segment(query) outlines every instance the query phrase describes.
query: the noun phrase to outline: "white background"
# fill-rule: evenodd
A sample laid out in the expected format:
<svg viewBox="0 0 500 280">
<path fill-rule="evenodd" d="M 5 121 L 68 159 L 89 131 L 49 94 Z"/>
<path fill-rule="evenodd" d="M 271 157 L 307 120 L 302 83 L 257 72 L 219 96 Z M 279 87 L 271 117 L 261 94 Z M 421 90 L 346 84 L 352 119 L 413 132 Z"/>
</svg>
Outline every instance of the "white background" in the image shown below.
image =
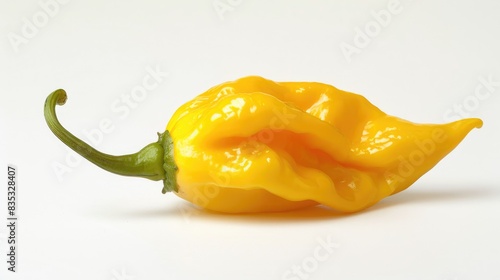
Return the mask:
<svg viewBox="0 0 500 280">
<path fill-rule="evenodd" d="M 500 113 L 500 2 L 496 1 L 344 1 L 212 1 L 69 1 L 42 0 L 38 1 L 1 1 L 0 8 L 0 151 L 1 180 L 5 186 L 7 163 L 18 167 L 18 273 L 9 273 L 5 264 L 8 232 L 5 225 L 0 227 L 0 279 L 104 279 L 108 280 L 191 279 L 403 279 L 427 280 L 500 279 L 500 177 L 499 173 Z M 277 81 L 317 81 L 362 94 L 387 113 L 416 122 L 441 123 L 466 116 L 483 118 L 484 128 L 473 131 L 452 153 L 406 191 L 386 199 L 364 212 L 342 217 L 322 208 L 289 213 L 258 215 L 220 215 L 199 211 L 173 194 L 161 195 L 161 183 L 109 174 L 70 152 L 48 129 L 43 118 L 43 106 L 46 96 L 56 88 L 64 88 L 70 96 L 66 105 L 57 109 L 60 120 L 69 130 L 87 141 L 89 132 L 94 138 L 92 145 L 107 153 L 122 154 L 134 152 L 155 139 L 177 107 L 213 85 L 248 75 L 259 75 Z M 160 73 L 156 86 L 139 100 L 124 101 L 152 70 Z M 482 79 L 491 80 L 494 86 L 479 98 L 474 94 Z M 0 190 L 0 213 L 6 213 L 6 190 Z M 345 55 L 340 46 L 357 48 L 355 53 Z M 95 132 L 103 121 L 111 125 L 103 132 Z M 322 242 L 335 243 L 329 250 L 321 247 Z"/>
</svg>

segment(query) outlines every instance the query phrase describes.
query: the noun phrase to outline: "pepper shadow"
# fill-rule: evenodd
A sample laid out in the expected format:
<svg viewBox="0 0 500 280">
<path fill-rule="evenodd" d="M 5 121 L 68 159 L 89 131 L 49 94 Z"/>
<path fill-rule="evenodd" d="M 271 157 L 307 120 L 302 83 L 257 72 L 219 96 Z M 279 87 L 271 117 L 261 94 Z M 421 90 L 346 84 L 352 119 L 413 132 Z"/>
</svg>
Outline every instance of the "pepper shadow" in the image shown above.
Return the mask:
<svg viewBox="0 0 500 280">
<path fill-rule="evenodd" d="M 500 198 L 500 186 L 482 184 L 484 185 L 474 185 L 451 185 L 421 186 L 416 185 L 407 190 L 389 197 L 383 200 L 371 208 L 373 210 L 379 210 L 387 208 L 391 208 L 402 204 L 423 203 L 441 203 L 449 201 L 458 201 L 462 200 L 467 201 L 480 199 L 488 197 L 497 196 Z"/>
<path fill-rule="evenodd" d="M 434 187 L 426 187 L 416 185 L 410 189 L 386 198 L 369 208 L 359 212 L 353 213 L 342 213 L 321 205 L 287 212 L 260 213 L 238 214 L 231 214 L 216 212 L 199 208 L 185 201 L 180 201 L 175 205 L 171 205 L 165 208 L 143 211 L 126 212 L 113 214 L 120 216 L 122 215 L 128 218 L 142 218 L 163 217 L 179 215 L 185 215 L 187 219 L 203 219 L 219 221 L 228 221 L 270 223 L 283 222 L 287 223 L 294 222 L 309 222 L 325 220 L 334 220 L 369 214 L 382 211 L 390 211 L 401 205 L 417 203 L 442 203 L 447 201 L 474 200 L 496 195 L 500 197 L 500 187 L 489 186 L 485 185 L 476 186 L 468 185 L 457 186 L 449 185 L 444 186 L 440 185 Z"/>
</svg>

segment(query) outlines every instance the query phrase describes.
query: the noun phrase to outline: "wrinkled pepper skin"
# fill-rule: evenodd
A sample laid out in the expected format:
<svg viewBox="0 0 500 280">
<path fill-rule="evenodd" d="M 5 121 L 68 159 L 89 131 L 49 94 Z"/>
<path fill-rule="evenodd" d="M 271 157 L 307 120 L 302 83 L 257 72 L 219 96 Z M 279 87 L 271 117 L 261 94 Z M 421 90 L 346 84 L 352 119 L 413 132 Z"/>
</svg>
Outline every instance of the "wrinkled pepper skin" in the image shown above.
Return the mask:
<svg viewBox="0 0 500 280">
<path fill-rule="evenodd" d="M 483 124 L 480 119 L 467 119 L 443 125 L 414 124 L 386 114 L 373 105 L 362 96 L 340 90 L 332 86 L 320 83 L 288 82 L 277 83 L 260 77 L 247 77 L 215 86 L 179 108 L 166 127 L 173 137 L 175 161 L 179 167 L 177 181 L 179 187 L 177 195 L 204 208 L 228 213 L 284 211 L 317 204 L 322 204 L 343 212 L 354 212 L 367 208 L 384 198 L 407 188 L 458 145 L 470 130 Z"/>
<path fill-rule="evenodd" d="M 175 112 L 158 141 L 147 146 L 136 154 L 116 157 L 103 154 L 77 139 L 60 125 L 55 116 L 54 106 L 64 104 L 66 97 L 64 92 L 53 92 L 59 96 L 48 96 L 45 106 L 47 123 L 56 136 L 73 149 L 99 166 L 117 174 L 143 177 L 154 180 L 165 180 L 163 192 L 172 191 L 182 198 L 205 209 L 228 213 L 245 213 L 287 211 L 322 204 L 342 212 L 356 212 L 371 206 L 386 197 L 406 189 L 456 147 L 471 130 L 482 126 L 482 120 L 473 118 L 465 119 L 446 124 L 416 124 L 386 114 L 360 95 L 343 91 L 326 84 L 310 82 L 276 82 L 256 76 L 250 76 L 215 86 L 182 106 Z"/>
</svg>

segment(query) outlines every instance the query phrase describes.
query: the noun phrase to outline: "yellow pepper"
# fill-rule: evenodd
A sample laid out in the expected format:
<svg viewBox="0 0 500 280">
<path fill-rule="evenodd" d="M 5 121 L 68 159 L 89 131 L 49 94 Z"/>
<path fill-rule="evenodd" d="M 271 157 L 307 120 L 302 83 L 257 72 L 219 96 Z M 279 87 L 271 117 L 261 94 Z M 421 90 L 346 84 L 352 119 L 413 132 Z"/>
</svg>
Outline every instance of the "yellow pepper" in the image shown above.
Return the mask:
<svg viewBox="0 0 500 280">
<path fill-rule="evenodd" d="M 384 113 L 362 96 L 340 90 L 327 84 L 308 82 L 274 82 L 260 77 L 250 76 L 216 86 L 183 105 L 174 114 L 158 141 L 147 146 L 136 154 L 121 156 L 112 156 L 99 152 L 75 137 L 61 126 L 55 114 L 55 104 L 63 105 L 67 97 L 63 90 L 57 90 L 48 97 L 45 106 L 45 117 L 50 128 L 62 141 L 77 152 L 102 168 L 118 174 L 164 181 L 163 192 L 172 191 L 179 196 L 205 209 L 229 213 L 286 211 L 321 204 L 342 212 L 355 212 L 366 208 L 386 197 L 406 189 L 450 152 L 473 128 L 482 126 L 482 121 L 473 117 L 446 124 L 415 124 Z"/>
</svg>

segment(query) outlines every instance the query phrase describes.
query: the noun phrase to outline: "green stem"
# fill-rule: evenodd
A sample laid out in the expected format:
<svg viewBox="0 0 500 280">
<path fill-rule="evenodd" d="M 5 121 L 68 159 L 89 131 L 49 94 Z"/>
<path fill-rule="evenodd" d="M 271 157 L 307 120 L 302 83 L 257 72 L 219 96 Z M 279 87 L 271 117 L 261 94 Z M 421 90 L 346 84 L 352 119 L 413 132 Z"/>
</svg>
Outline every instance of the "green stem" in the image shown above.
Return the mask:
<svg viewBox="0 0 500 280">
<path fill-rule="evenodd" d="M 108 155 L 97 150 L 92 147 L 72 134 L 61 125 L 57 118 L 55 111 L 56 105 L 64 105 L 67 99 L 66 91 L 59 89 L 50 94 L 46 100 L 44 108 L 44 115 L 47 123 L 52 132 L 64 143 L 73 150 L 91 162 L 108 171 L 120 175 L 141 177 L 153 180 L 163 180 L 164 186 L 162 192 L 173 191 L 177 191 L 176 179 L 175 181 L 177 167 L 174 162 L 173 151 L 173 144 L 172 139 L 168 131 L 158 135 L 158 141 L 148 145 L 136 153 L 119 156 Z"/>
</svg>

